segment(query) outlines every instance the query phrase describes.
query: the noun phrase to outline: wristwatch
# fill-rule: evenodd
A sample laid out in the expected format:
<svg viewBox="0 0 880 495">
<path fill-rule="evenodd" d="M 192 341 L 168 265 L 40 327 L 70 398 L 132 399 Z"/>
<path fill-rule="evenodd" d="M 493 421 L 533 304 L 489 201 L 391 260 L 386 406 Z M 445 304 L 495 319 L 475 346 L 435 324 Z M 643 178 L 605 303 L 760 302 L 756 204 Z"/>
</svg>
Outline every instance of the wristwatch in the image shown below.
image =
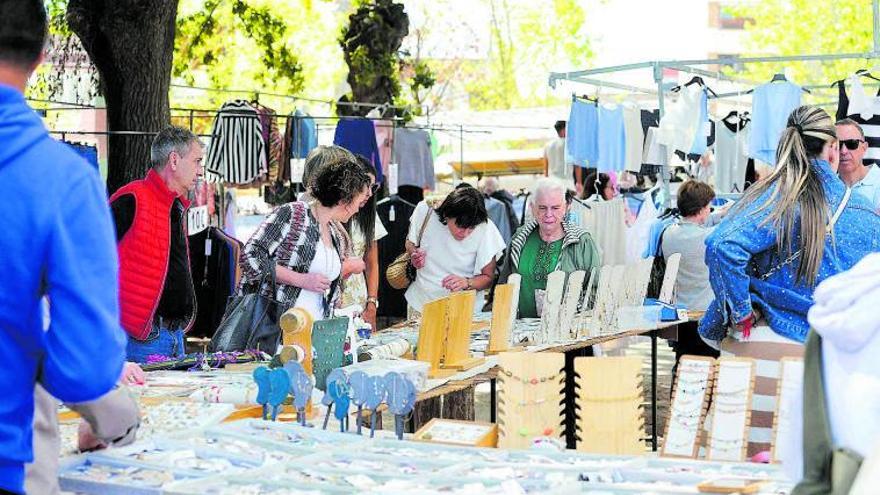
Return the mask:
<svg viewBox="0 0 880 495">
<path fill-rule="evenodd" d="M 378 299 L 375 297 L 371 296 L 366 299 L 365 304 L 365 308 L 367 304 L 371 304 L 372 303 L 377 310 L 379 308 Z"/>
<path fill-rule="evenodd" d="M 470 278 L 466 278 L 467 286 L 467 290 L 471 290 L 474 288 L 472 284 L 472 279 Z"/>
</svg>

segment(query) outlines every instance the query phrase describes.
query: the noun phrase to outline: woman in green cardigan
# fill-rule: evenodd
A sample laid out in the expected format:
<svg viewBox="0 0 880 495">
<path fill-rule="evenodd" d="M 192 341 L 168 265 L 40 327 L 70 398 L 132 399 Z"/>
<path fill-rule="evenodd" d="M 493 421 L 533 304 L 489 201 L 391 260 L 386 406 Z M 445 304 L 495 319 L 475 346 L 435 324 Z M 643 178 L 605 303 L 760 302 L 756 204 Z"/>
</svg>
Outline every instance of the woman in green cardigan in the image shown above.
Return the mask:
<svg viewBox="0 0 880 495">
<path fill-rule="evenodd" d="M 506 283 L 510 275 L 516 273 L 521 276 L 519 300 L 519 318 L 539 317 L 536 302 L 536 293 L 546 290 L 547 275 L 557 270 L 569 273 L 580 270 L 588 271 L 600 265 L 600 255 L 591 235 L 585 230 L 564 221 L 571 199 L 563 183 L 554 179 L 544 178 L 537 181 L 529 200 L 534 218 L 519 228 L 512 238 L 497 283 Z"/>
</svg>

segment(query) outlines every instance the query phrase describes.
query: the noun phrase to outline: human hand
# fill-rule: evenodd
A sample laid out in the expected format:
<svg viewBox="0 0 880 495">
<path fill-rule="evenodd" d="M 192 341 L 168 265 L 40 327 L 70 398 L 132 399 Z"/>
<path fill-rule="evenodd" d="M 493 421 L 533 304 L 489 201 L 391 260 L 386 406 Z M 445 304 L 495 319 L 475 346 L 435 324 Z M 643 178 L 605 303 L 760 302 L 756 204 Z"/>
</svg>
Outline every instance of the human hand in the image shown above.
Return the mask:
<svg viewBox="0 0 880 495">
<path fill-rule="evenodd" d="M 442 285 L 444 288 L 453 292 L 464 290 L 468 288 L 468 282 L 466 278 L 455 275 L 447 275 L 442 281 Z"/>
<path fill-rule="evenodd" d="M 420 269 L 425 266 L 426 258 L 426 251 L 420 248 L 416 248 L 412 251 L 410 260 L 412 264 L 416 269 Z"/>
<path fill-rule="evenodd" d="M 359 274 L 364 272 L 366 268 L 366 265 L 362 257 L 350 257 L 345 259 L 343 263 L 342 271 L 347 275 L 354 274 Z"/>
<path fill-rule="evenodd" d="M 84 420 L 80 422 L 78 429 L 78 447 L 80 451 L 91 451 L 106 448 L 106 445 L 96 437 L 89 423 Z"/>
<path fill-rule="evenodd" d="M 120 377 L 119 382 L 125 385 L 145 385 L 145 373 L 139 365 L 133 362 L 125 362 L 122 373 Z"/>
<path fill-rule="evenodd" d="M 322 293 L 330 288 L 331 282 L 325 275 L 318 273 L 307 273 L 302 275 L 302 283 L 301 288 L 308 291 Z"/>
<path fill-rule="evenodd" d="M 840 150 L 839 146 L 838 141 L 835 140 L 829 151 L 829 155 L 828 160 L 833 171 L 837 173 L 840 159 Z"/>
<path fill-rule="evenodd" d="M 361 315 L 361 318 L 372 326 L 372 330 L 375 331 L 377 328 L 376 323 L 376 319 L 377 309 L 374 303 L 367 303 Z"/>
</svg>

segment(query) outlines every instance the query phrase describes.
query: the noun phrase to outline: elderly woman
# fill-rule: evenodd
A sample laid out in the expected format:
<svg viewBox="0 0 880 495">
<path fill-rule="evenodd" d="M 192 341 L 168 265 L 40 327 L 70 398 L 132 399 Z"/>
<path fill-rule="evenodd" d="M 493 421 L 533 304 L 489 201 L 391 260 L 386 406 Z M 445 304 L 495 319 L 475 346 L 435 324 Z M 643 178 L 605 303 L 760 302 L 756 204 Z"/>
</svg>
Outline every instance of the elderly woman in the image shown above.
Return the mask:
<svg viewBox="0 0 880 495">
<path fill-rule="evenodd" d="M 285 203 L 266 218 L 245 246 L 241 262 L 242 274 L 240 290 L 246 290 L 260 284 L 264 274 L 270 269 L 274 269 L 277 280 L 276 298 L 280 304 L 279 311 L 283 312 L 292 307 L 299 307 L 308 311 L 316 319 L 322 319 L 330 316 L 331 309 L 337 307 L 342 292 L 343 266 L 347 264 L 346 255 L 350 250 L 347 244 L 347 234 L 338 226 L 348 221 L 366 201 L 370 194 L 371 179 L 351 154 L 332 147 L 326 147 L 308 157 L 307 161 L 321 161 L 321 166 L 306 163 L 315 170 L 310 180 L 310 200 Z M 267 295 L 269 290 L 265 283 L 258 288 Z M 275 266 L 268 265 L 270 258 Z"/>
<path fill-rule="evenodd" d="M 517 230 L 512 239 L 505 262 L 502 267 L 498 283 L 506 283 L 511 274 L 518 273 L 521 277 L 519 301 L 519 315 L 523 318 L 539 317 L 536 301 L 546 288 L 548 273 L 559 270 L 569 273 L 580 270 L 588 271 L 600 264 L 600 256 L 591 235 L 585 230 L 564 221 L 570 202 L 564 183 L 554 179 L 546 178 L 537 181 L 530 198 L 533 219 Z"/>
<path fill-rule="evenodd" d="M 497 261 L 504 249 L 504 242 L 497 228 L 489 221 L 482 194 L 471 186 L 465 186 L 455 190 L 447 196 L 435 211 L 424 200 L 418 204 L 411 217 L 406 247 L 411 256 L 411 261 L 417 272 L 416 278 L 405 293 L 411 318 L 421 312 L 424 304 L 453 292 L 473 289 L 478 291 L 474 309 L 482 308 L 482 291 L 492 286 Z"/>
</svg>

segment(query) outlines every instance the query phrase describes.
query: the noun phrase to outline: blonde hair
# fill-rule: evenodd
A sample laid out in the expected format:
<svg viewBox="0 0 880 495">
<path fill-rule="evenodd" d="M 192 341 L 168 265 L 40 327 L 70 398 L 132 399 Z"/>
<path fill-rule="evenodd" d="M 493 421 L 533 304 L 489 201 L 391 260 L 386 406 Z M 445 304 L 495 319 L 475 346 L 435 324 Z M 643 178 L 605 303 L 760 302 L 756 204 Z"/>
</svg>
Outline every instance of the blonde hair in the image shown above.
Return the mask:
<svg viewBox="0 0 880 495">
<path fill-rule="evenodd" d="M 834 122 L 825 110 L 812 106 L 800 106 L 791 113 L 779 142 L 776 155 L 776 166 L 769 176 L 750 187 L 744 195 L 738 209 L 755 202 L 765 191 L 770 191 L 768 199 L 756 209 L 756 213 L 766 209 L 772 209 L 762 225 L 772 223 L 776 231 L 778 251 L 783 259 L 789 259 L 793 254 L 792 243 L 797 236 L 794 230 L 796 222 L 800 220 L 799 259 L 796 274 L 796 281 L 806 281 L 810 286 L 815 283 L 824 253 L 828 207 L 820 177 L 812 162 L 821 154 L 825 144 L 836 139 Z"/>
</svg>

